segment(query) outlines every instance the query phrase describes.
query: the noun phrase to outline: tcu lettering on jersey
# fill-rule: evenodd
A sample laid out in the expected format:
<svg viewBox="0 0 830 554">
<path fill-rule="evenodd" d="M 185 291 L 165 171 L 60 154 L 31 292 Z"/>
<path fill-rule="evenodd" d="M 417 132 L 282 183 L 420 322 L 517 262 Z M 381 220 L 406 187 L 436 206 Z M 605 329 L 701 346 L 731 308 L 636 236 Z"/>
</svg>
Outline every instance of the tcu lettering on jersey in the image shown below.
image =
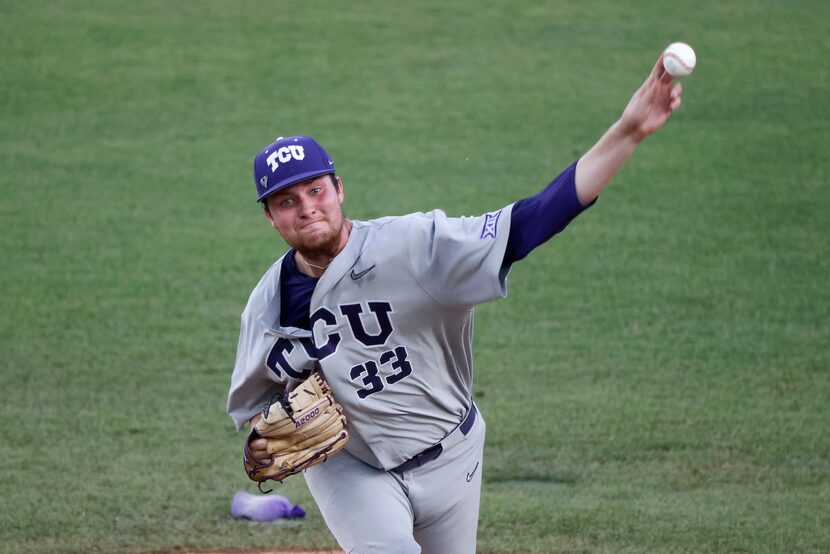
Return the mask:
<svg viewBox="0 0 830 554">
<path fill-rule="evenodd" d="M 344 322 L 353 338 L 367 347 L 384 346 L 394 331 L 390 314 L 394 312 L 390 302 L 367 302 L 368 312 L 361 303 L 339 305 L 340 319 L 335 312 L 323 307 L 317 309 L 310 317 L 312 328 L 319 322 L 326 327 L 336 327 Z M 388 385 L 392 385 L 409 376 L 413 370 L 407 349 L 404 345 L 394 345 L 381 352 L 376 359 L 366 360 L 351 367 L 349 375 L 351 380 L 364 385 L 355 392 L 360 399 L 381 391 Z M 342 339 L 340 332 L 328 331 L 324 336 L 325 344 L 318 345 L 310 338 L 289 339 L 282 337 L 276 340 L 266 360 L 266 365 L 279 376 L 283 372 L 292 378 L 301 379 L 306 378 L 312 369 L 293 367 L 287 358 L 295 349 L 295 343 L 299 343 L 309 359 L 323 360 L 335 353 Z M 366 328 L 371 328 L 375 332 L 369 332 Z"/>
<path fill-rule="evenodd" d="M 394 330 L 389 314 L 393 311 L 391 304 L 387 302 L 368 302 L 369 311 L 373 314 L 374 324 L 379 331 L 374 335 L 367 332 L 362 319 L 364 310 L 361 304 L 346 304 L 338 306 L 340 313 L 347 318 L 347 322 L 353 337 L 365 346 L 379 346 L 385 344 Z M 336 332 L 328 332 L 326 336 L 327 342 L 322 345 L 315 344 L 319 359 L 324 359 L 334 353 L 341 340 L 340 334 Z M 312 328 L 316 326 L 318 321 L 322 321 L 327 327 L 339 325 L 337 315 L 325 307 L 320 307 L 309 317 Z M 371 319 L 372 315 L 366 314 L 367 318 Z"/>
<path fill-rule="evenodd" d="M 271 153 L 266 160 L 272 172 L 276 171 L 279 166 L 278 161 L 282 163 L 286 163 L 294 159 L 299 161 L 304 159 L 305 156 L 304 149 L 301 145 L 294 145 L 292 144 L 278 149 Z"/>
<path fill-rule="evenodd" d="M 387 302 L 368 302 L 369 313 L 365 313 L 362 304 L 346 304 L 339 306 L 340 313 L 344 317 L 353 337 L 366 346 L 380 346 L 385 344 L 394 330 L 390 315 L 393 311 L 391 304 Z M 322 345 L 315 344 L 312 338 L 289 339 L 282 337 L 276 340 L 266 360 L 266 365 L 279 376 L 283 372 L 295 379 L 307 378 L 310 369 L 293 367 L 287 358 L 295 350 L 295 343 L 299 343 L 309 359 L 322 360 L 335 353 L 341 341 L 340 333 L 330 331 L 325 335 L 326 343 Z M 320 321 L 326 326 L 338 326 L 338 316 L 323 306 L 312 314 L 310 318 L 312 328 Z M 364 317 L 370 325 L 378 330 L 376 334 L 367 333 Z M 373 323 L 368 320 L 374 319 Z"/>
</svg>

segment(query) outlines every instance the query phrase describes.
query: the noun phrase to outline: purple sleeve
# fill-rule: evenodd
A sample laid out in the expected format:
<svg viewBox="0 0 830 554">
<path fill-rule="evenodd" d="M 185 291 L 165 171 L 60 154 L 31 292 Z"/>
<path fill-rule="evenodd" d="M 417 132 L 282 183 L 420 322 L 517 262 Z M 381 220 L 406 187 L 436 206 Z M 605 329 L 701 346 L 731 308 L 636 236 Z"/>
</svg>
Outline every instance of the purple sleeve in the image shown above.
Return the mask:
<svg viewBox="0 0 830 554">
<path fill-rule="evenodd" d="M 575 176 L 576 162 L 559 175 L 547 186 L 534 196 L 520 200 L 513 205 L 509 236 L 502 267 L 507 267 L 522 259 L 532 250 L 563 230 L 573 219 L 593 203 L 583 207 L 578 199 L 575 188 Z"/>
</svg>

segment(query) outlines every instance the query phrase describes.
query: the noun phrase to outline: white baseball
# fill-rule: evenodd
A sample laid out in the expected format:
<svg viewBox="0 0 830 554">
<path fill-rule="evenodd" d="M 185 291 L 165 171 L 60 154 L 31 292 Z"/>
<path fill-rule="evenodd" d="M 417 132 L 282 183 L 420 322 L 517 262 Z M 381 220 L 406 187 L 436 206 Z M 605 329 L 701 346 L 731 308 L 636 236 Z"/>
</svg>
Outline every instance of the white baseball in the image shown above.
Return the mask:
<svg viewBox="0 0 830 554">
<path fill-rule="evenodd" d="M 682 42 L 676 42 L 671 44 L 665 49 L 663 59 L 663 65 L 667 73 L 675 77 L 682 77 L 690 74 L 696 66 L 696 56 L 694 51 L 690 45 Z"/>
</svg>

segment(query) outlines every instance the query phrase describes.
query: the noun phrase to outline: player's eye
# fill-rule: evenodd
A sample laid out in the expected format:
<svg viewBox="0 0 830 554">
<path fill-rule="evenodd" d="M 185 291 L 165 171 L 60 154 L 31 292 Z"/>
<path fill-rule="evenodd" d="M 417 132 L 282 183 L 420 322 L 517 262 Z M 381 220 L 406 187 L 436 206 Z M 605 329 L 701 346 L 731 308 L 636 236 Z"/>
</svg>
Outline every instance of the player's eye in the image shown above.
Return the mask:
<svg viewBox="0 0 830 554">
<path fill-rule="evenodd" d="M 312 194 L 319 194 L 322 190 L 322 188 L 320 187 L 314 187 L 311 191 Z"/>
<path fill-rule="evenodd" d="M 291 198 L 285 198 L 279 201 L 279 205 L 282 207 L 288 207 L 292 205 L 293 203 L 293 199 Z"/>
</svg>

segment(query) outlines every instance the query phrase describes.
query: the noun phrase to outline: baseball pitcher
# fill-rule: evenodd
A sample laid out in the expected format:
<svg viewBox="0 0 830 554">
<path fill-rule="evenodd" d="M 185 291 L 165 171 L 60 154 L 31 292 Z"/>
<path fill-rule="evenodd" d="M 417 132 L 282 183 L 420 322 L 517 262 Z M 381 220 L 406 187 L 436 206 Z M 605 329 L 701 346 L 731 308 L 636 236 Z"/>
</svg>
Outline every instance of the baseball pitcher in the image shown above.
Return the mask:
<svg viewBox="0 0 830 554">
<path fill-rule="evenodd" d="M 442 210 L 366 221 L 349 220 L 342 211 L 346 191 L 325 148 L 308 136 L 282 137 L 255 155 L 254 182 L 267 220 L 291 247 L 257 283 L 242 314 L 237 356 L 228 399 L 228 411 L 238 429 L 253 424 L 244 446 L 246 471 L 255 481 L 281 480 L 301 470 L 326 523 L 342 548 L 348 553 L 475 553 L 486 424 L 472 398 L 473 365 L 471 348 L 475 305 L 506 296 L 509 268 L 562 229 L 595 200 L 639 143 L 662 125 L 680 104 L 681 87 L 662 71 L 660 59 L 645 82 L 633 96 L 621 116 L 586 154 L 535 195 L 476 217 L 448 217 Z"/>
</svg>

